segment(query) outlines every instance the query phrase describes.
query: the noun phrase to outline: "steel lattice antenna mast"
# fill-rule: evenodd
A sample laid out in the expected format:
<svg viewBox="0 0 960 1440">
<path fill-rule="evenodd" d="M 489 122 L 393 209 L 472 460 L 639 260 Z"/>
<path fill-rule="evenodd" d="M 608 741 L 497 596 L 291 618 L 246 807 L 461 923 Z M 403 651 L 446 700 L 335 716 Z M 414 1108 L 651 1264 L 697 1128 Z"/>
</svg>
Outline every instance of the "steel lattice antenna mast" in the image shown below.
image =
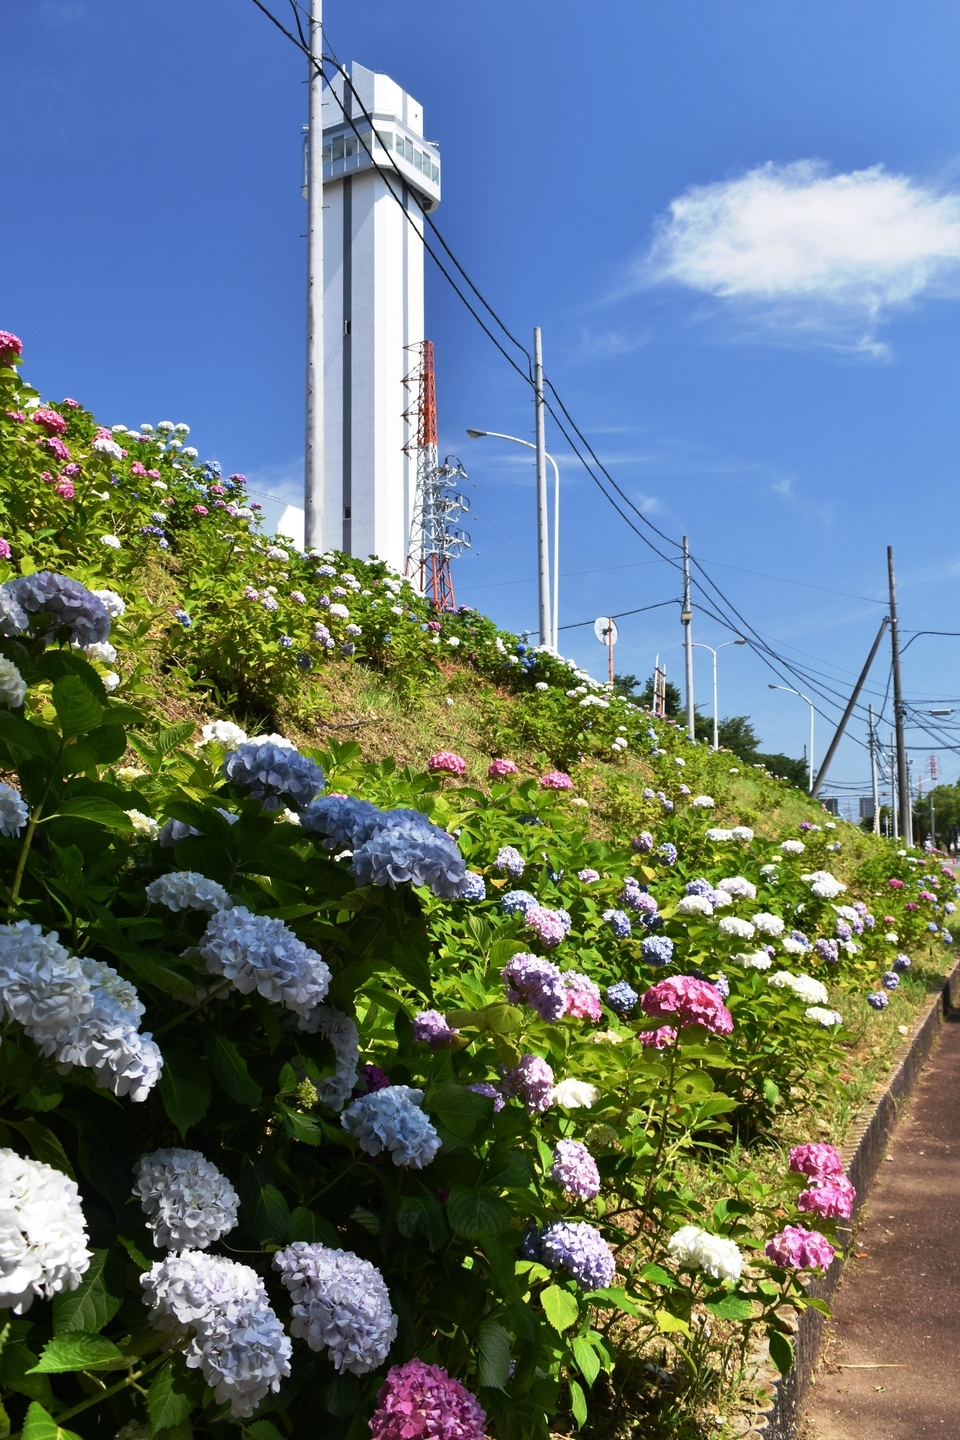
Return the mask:
<svg viewBox="0 0 960 1440">
<path fill-rule="evenodd" d="M 417 389 L 417 403 L 406 412 L 406 418 L 416 421 L 416 439 L 408 448 L 417 452 L 417 483 L 406 572 L 409 578 L 416 577 L 419 587 L 438 611 L 455 609 L 451 562 L 470 546 L 470 537 L 455 525 L 461 514 L 469 511 L 469 501 L 451 488 L 451 482 L 468 478 L 461 462 L 451 455 L 440 464 L 438 454 L 434 352 L 433 341 L 426 340 L 409 348 L 418 355 L 417 364 L 404 381 L 406 385 Z"/>
</svg>

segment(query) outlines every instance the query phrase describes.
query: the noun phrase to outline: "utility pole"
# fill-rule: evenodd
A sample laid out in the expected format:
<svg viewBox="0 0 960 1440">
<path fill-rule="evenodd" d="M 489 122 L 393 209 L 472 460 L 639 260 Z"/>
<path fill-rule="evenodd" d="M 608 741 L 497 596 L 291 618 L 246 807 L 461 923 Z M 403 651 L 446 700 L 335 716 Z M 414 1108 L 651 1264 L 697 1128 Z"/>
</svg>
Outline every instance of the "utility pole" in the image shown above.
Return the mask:
<svg viewBox="0 0 960 1440">
<path fill-rule="evenodd" d="M 891 734 L 890 753 L 890 775 L 892 831 L 894 840 L 899 838 L 898 778 L 897 754 L 894 736 Z"/>
<path fill-rule="evenodd" d="M 908 845 L 912 845 L 911 801 L 904 731 L 904 709 L 902 693 L 893 547 L 887 546 L 894 703 L 897 783 L 900 812 L 900 830 Z"/>
<path fill-rule="evenodd" d="M 873 834 L 880 834 L 880 809 L 877 766 L 876 740 L 872 705 L 868 705 L 868 728 L 871 774 L 871 785 L 873 809 Z"/>
<path fill-rule="evenodd" d="M 812 785 L 810 791 L 811 796 L 816 796 L 845 731 L 846 727 L 868 675 L 885 631 L 888 619 L 885 615 L 869 655 L 852 693 L 827 752 L 817 774 L 816 780 Z"/>
<path fill-rule="evenodd" d="M 322 103 L 322 0 L 312 0 L 309 27 L 310 57 L 308 61 L 307 220 L 306 373 L 304 505 L 305 515 L 305 546 L 307 550 L 322 547 L 324 530 L 324 330 Z"/>
<path fill-rule="evenodd" d="M 537 535 L 539 622 L 540 644 L 549 647 L 551 642 L 550 593 L 548 554 L 549 542 L 547 503 L 547 487 L 543 374 L 541 331 L 537 326 L 534 330 L 534 364 L 537 503 Z"/>
<path fill-rule="evenodd" d="M 688 538 L 685 534 L 682 538 L 684 594 L 681 618 L 684 629 L 686 710 L 687 730 L 691 740 L 694 736 L 695 724 L 693 664 L 692 645 L 692 613 L 690 593 L 689 548 Z"/>
</svg>

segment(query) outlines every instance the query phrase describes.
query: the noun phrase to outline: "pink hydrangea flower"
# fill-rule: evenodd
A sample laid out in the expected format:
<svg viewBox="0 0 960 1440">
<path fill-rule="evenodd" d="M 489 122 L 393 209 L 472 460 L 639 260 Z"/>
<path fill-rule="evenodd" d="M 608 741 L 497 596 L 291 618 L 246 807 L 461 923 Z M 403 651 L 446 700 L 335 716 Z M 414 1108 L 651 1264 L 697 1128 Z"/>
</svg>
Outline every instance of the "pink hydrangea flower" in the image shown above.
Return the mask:
<svg viewBox="0 0 960 1440">
<path fill-rule="evenodd" d="M 533 932 L 546 948 L 552 948 L 561 943 L 568 931 L 557 913 L 539 905 L 527 906 L 524 916 L 525 927 Z"/>
<path fill-rule="evenodd" d="M 41 472 L 40 478 L 46 483 L 51 484 L 55 483 L 54 475 L 50 472 L 45 470 Z"/>
<path fill-rule="evenodd" d="M 554 1086 L 554 1073 L 549 1064 L 540 1057 L 527 1053 L 521 1059 L 518 1065 L 504 1074 L 502 1085 L 503 1092 L 509 1096 L 519 1095 L 530 1114 L 544 1113 L 551 1104 Z"/>
<path fill-rule="evenodd" d="M 574 788 L 573 781 L 568 774 L 558 771 L 551 771 L 540 778 L 540 784 L 542 788 L 558 790 L 569 790 Z"/>
<path fill-rule="evenodd" d="M 246 586 L 243 592 L 243 598 L 249 601 L 255 601 L 259 599 L 259 592 L 254 587 Z"/>
<path fill-rule="evenodd" d="M 488 777 L 494 779 L 504 778 L 506 776 L 519 773 L 518 767 L 514 762 L 501 758 L 493 760 L 488 768 Z"/>
<path fill-rule="evenodd" d="M 567 971 L 562 975 L 566 993 L 566 1000 L 564 1014 L 572 1018 L 579 1018 L 599 1021 L 602 1017 L 602 1005 L 600 991 L 595 982 L 579 972 Z"/>
<path fill-rule="evenodd" d="M 852 1183 L 844 1176 L 830 1176 L 815 1180 L 813 1184 L 799 1195 L 796 1206 L 801 1212 L 810 1213 L 826 1219 L 846 1219 L 851 1216 L 856 1196 L 856 1190 Z"/>
<path fill-rule="evenodd" d="M 160 471 L 157 469 L 149 469 L 145 472 L 150 478 L 155 479 L 161 479 Z"/>
<path fill-rule="evenodd" d="M 59 497 L 67 500 L 71 500 L 75 498 L 75 488 L 71 481 L 62 478 L 57 481 L 55 488 L 55 492 Z"/>
<path fill-rule="evenodd" d="M 802 1269 L 822 1268 L 827 1270 L 835 1257 L 835 1249 L 823 1235 L 816 1231 L 809 1231 L 805 1227 L 788 1225 L 765 1245 L 765 1255 L 781 1268 Z"/>
<path fill-rule="evenodd" d="M 888 883 L 889 887 L 893 889 L 900 889 L 904 888 L 904 881 L 897 878 L 889 878 Z"/>
<path fill-rule="evenodd" d="M 192 513 L 203 516 L 209 514 L 209 508 L 201 504 L 195 504 L 192 508 Z"/>
<path fill-rule="evenodd" d="M 67 430 L 67 422 L 57 412 L 44 408 L 40 408 L 33 412 L 33 421 L 44 429 L 50 435 L 61 435 Z"/>
<path fill-rule="evenodd" d="M 7 410 L 6 413 L 7 417 L 17 423 L 24 423 L 26 420 L 26 416 L 24 412 L 20 410 Z"/>
<path fill-rule="evenodd" d="M 294 604 L 303 605 L 307 603 L 306 597 L 302 592 L 295 590 L 290 593 L 290 599 Z"/>
<path fill-rule="evenodd" d="M 130 467 L 130 475 L 138 477 L 145 477 L 147 473 L 146 469 L 140 461 L 133 461 Z"/>
<path fill-rule="evenodd" d="M 669 1026 L 665 1026 L 652 1030 L 645 1031 L 638 1033 L 642 1046 L 655 1048 L 659 1050 L 663 1049 L 674 1043 L 677 1037 L 677 1030 Z"/>
<path fill-rule="evenodd" d="M 439 633 L 441 630 L 441 624 L 436 621 L 430 621 L 427 625 L 428 630 L 435 633 Z"/>
<path fill-rule="evenodd" d="M 377 1398 L 377 1408 L 368 1423 L 373 1440 L 484 1440 L 486 1415 L 474 1396 L 444 1370 L 415 1358 L 402 1365 L 391 1368 Z"/>
<path fill-rule="evenodd" d="M 70 458 L 70 451 L 63 441 L 53 434 L 42 439 L 38 439 L 36 443 L 45 449 L 59 461 L 68 461 Z"/>
<path fill-rule="evenodd" d="M 22 341 L 15 335 L 4 330 L 0 330 L 0 363 L 8 365 L 22 356 Z"/>
<path fill-rule="evenodd" d="M 440 751 L 430 756 L 427 763 L 430 770 L 457 775 L 462 775 L 466 772 L 467 764 L 464 758 L 453 752 Z"/>
<path fill-rule="evenodd" d="M 11 555 L 11 548 L 9 542 L 4 538 L 0 536 L 0 558 L 5 559 L 9 559 Z"/>
<path fill-rule="evenodd" d="M 66 406 L 73 409 L 77 409 L 81 408 L 80 403 L 74 399 L 66 396 L 61 403 Z"/>
<path fill-rule="evenodd" d="M 829 1177 L 843 1176 L 844 1170 L 842 1158 L 834 1146 L 826 1143 L 808 1143 L 792 1148 L 789 1153 L 789 1170 L 819 1180 Z"/>
<path fill-rule="evenodd" d="M 649 988 L 641 999 L 641 1008 L 651 1017 L 678 1021 L 681 1027 L 698 1023 L 719 1036 L 733 1031 L 733 1017 L 725 1006 L 717 989 L 711 984 L 686 975 L 669 977 Z"/>
<path fill-rule="evenodd" d="M 209 486 L 209 492 L 214 495 L 221 496 L 226 493 L 225 487 L 221 484 L 215 483 Z"/>
</svg>

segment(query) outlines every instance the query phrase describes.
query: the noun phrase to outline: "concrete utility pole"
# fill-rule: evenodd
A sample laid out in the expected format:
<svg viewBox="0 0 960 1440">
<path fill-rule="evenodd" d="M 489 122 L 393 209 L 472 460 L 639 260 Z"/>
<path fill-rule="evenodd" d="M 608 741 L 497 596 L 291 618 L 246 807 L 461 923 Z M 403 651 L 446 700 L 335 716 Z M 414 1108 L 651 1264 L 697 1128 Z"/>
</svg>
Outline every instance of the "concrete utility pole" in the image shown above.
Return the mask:
<svg viewBox="0 0 960 1440">
<path fill-rule="evenodd" d="M 689 551 L 688 536 L 682 536 L 684 593 L 681 618 L 684 628 L 686 710 L 687 730 L 690 737 L 694 738 L 695 722 L 693 661 L 692 648 L 692 613 L 690 593 Z"/>
<path fill-rule="evenodd" d="M 838 725 L 837 729 L 817 774 L 816 780 L 810 789 L 811 797 L 818 794 L 830 764 L 835 754 L 869 672 L 884 634 L 888 619 L 885 615 L 882 621 L 877 636 Z"/>
<path fill-rule="evenodd" d="M 305 549 L 317 548 L 323 545 L 324 437 L 324 334 L 322 102 L 322 0 L 311 0 L 309 35 L 311 56 L 308 65 L 307 201 L 308 205 L 307 238 L 305 469 L 304 477 Z"/>
<path fill-rule="evenodd" d="M 880 808 L 877 766 L 877 744 L 874 726 L 873 709 L 872 705 L 868 705 L 868 728 L 871 774 L 871 783 L 873 810 L 873 834 L 880 834 Z"/>
<path fill-rule="evenodd" d="M 904 709 L 902 693 L 893 547 L 887 546 L 890 616 L 896 746 L 897 786 L 900 812 L 898 828 L 908 845 L 912 844 L 911 798 L 904 730 Z"/>
<path fill-rule="evenodd" d="M 544 401 L 541 331 L 537 326 L 534 330 L 534 359 L 536 468 L 537 490 L 537 534 L 539 621 L 540 645 L 551 646 L 549 562 L 548 558 L 549 546 Z"/>
</svg>

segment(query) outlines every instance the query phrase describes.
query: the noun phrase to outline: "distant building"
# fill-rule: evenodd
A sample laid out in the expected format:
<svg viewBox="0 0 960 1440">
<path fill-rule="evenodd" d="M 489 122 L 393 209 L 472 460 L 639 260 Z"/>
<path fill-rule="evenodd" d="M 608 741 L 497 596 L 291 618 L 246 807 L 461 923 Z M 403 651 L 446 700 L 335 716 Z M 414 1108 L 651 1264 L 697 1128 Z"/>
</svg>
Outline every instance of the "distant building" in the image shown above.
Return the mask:
<svg viewBox="0 0 960 1440">
<path fill-rule="evenodd" d="M 402 573 L 409 553 L 417 474 L 417 451 L 404 449 L 416 440 L 416 421 L 404 417 L 416 397 L 402 383 L 418 360 L 409 347 L 424 341 L 424 290 L 423 209 L 433 210 L 440 202 L 440 157 L 436 145 L 423 139 L 423 107 L 388 77 L 352 63 L 349 82 L 336 72 L 325 95 L 323 132 L 324 252 L 325 425 L 323 546 L 362 556 L 375 553 Z"/>
<path fill-rule="evenodd" d="M 875 806 L 872 796 L 866 797 L 861 796 L 858 801 L 859 809 L 859 818 L 862 820 L 873 820 L 875 813 Z"/>
<path fill-rule="evenodd" d="M 830 814 L 834 816 L 839 816 L 839 799 L 836 797 L 820 797 L 820 802 L 824 809 Z"/>
</svg>

